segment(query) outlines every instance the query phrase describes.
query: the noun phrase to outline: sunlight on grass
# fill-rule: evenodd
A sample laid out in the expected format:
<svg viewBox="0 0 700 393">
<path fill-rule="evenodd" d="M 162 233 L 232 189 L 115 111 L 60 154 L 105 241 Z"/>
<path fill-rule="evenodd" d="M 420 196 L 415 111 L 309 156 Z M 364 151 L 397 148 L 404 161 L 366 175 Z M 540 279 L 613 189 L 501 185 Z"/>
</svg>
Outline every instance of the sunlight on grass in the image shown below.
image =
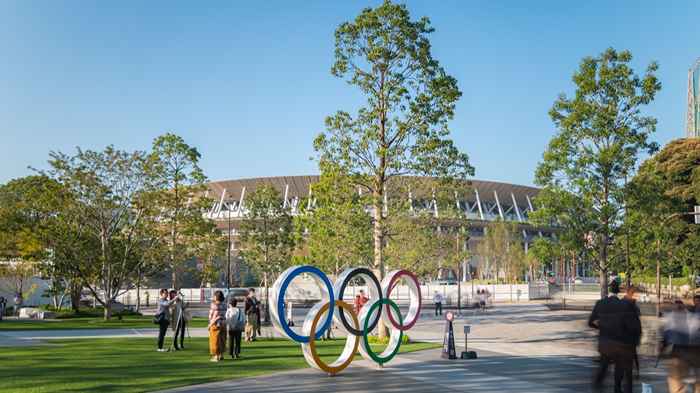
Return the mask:
<svg viewBox="0 0 700 393">
<path fill-rule="evenodd" d="M 111 339 L 92 339 L 52 340 L 46 345 L 30 347 L 7 347 L 0 349 L 0 378 L 3 392 L 66 392 L 70 391 L 117 392 L 143 392 L 195 384 L 267 374 L 281 371 L 308 367 L 302 355 L 300 345 L 288 340 L 265 340 L 252 343 L 245 343 L 242 352 L 243 358 L 235 361 L 229 360 L 217 363 L 209 362 L 207 338 L 191 338 L 186 343 L 186 350 L 181 352 L 159 353 L 155 351 L 155 338 L 115 338 Z M 345 340 L 333 340 L 329 342 L 320 342 L 318 348 L 325 361 L 332 361 L 342 350 Z M 401 353 L 438 347 L 434 344 L 424 343 L 412 343 L 401 346 Z"/>
</svg>

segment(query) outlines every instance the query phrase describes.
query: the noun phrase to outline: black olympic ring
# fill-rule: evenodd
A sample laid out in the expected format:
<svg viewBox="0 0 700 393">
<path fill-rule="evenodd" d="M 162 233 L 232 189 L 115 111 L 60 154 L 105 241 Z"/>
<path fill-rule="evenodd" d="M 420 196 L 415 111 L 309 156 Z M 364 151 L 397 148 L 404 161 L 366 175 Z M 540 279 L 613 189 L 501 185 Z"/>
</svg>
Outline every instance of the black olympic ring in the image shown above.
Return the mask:
<svg viewBox="0 0 700 393">
<path fill-rule="evenodd" d="M 382 288 L 375 274 L 370 270 L 366 268 L 354 268 L 350 274 L 345 277 L 336 295 L 339 300 L 343 299 L 344 292 L 348 284 L 357 276 L 364 276 L 368 277 L 377 290 L 379 298 L 378 301 L 382 301 L 383 297 Z M 344 310 L 338 307 L 339 317 L 345 329 L 351 334 L 358 336 L 362 336 L 364 332 L 353 327 L 346 318 Z M 379 309 L 374 320 L 369 326 L 367 331 L 369 332 L 375 329 L 380 319 L 383 307 L 379 307 Z"/>
</svg>

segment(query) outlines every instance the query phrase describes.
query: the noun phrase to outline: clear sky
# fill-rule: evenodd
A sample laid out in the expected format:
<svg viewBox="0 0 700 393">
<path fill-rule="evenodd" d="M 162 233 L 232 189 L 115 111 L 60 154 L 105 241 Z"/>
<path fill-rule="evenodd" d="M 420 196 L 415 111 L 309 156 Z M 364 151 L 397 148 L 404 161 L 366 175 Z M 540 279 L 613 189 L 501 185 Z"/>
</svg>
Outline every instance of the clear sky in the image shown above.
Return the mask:
<svg viewBox="0 0 700 393">
<path fill-rule="evenodd" d="M 154 137 L 169 130 L 179 134 L 202 152 L 202 168 L 212 180 L 260 176 L 316 174 L 311 140 L 322 129 L 324 117 L 339 109 L 353 109 L 360 97 L 343 82 L 329 75 L 333 56 L 333 32 L 339 23 L 353 18 L 362 8 L 378 1 L 219 1 L 45 1 L 6 0 L 0 4 L 0 182 L 32 173 L 27 166 L 43 168 L 50 150 L 72 152 L 77 147 L 100 149 L 111 143 L 122 149 L 147 149 Z M 700 1 L 452 1 L 408 1 L 413 17 L 428 16 L 437 30 L 432 36 L 434 55 L 456 79 L 463 93 L 451 127 L 456 144 L 470 155 L 478 179 L 532 184 L 534 170 L 554 129 L 546 113 L 559 92 L 572 92 L 571 76 L 582 56 L 599 54 L 608 46 L 633 51 L 635 68 L 641 73 L 650 61 L 658 60 L 663 88 L 647 112 L 659 118 L 656 140 L 663 143 L 684 135 L 688 67 L 700 54 Z"/>
</svg>

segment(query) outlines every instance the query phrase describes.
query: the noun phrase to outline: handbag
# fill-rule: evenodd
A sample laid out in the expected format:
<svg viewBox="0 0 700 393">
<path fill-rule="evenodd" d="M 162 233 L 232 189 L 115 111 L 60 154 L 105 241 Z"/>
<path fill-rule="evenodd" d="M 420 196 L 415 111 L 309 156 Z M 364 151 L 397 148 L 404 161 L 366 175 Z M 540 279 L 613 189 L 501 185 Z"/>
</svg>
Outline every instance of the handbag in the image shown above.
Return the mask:
<svg viewBox="0 0 700 393">
<path fill-rule="evenodd" d="M 153 323 L 157 325 L 160 325 L 165 319 L 165 315 L 162 311 L 161 313 L 155 314 L 153 318 Z"/>
</svg>

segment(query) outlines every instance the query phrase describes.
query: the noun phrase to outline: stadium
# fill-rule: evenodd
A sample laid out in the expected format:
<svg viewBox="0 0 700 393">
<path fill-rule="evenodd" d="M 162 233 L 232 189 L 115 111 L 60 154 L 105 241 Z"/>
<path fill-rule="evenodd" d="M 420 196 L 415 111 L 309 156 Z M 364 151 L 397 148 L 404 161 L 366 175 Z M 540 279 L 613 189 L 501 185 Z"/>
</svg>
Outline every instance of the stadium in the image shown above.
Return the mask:
<svg viewBox="0 0 700 393">
<path fill-rule="evenodd" d="M 468 248 L 476 251 L 476 244 L 483 238 L 485 229 L 489 223 L 499 220 L 515 223 L 522 233 L 525 250 L 538 237 L 555 237 L 555 229 L 548 227 L 538 227 L 531 224 L 528 219 L 529 215 L 534 209 L 534 199 L 540 190 L 534 187 L 491 181 L 470 180 L 464 183 L 464 192 L 459 192 L 460 197 L 455 199 L 455 205 L 459 207 L 459 213 L 467 220 L 470 238 Z M 216 181 L 208 184 L 207 196 L 214 202 L 206 214 L 207 218 L 214 220 L 223 233 L 230 231 L 234 251 L 236 247 L 235 240 L 240 221 L 245 215 L 246 197 L 263 185 L 272 186 L 279 192 L 292 215 L 300 214 L 301 204 L 306 203 L 308 208 L 313 208 L 312 184 L 318 181 L 319 176 L 280 176 Z M 437 217 L 437 204 L 427 203 L 423 200 L 413 199 L 408 193 L 405 197 L 412 209 L 434 209 Z M 479 267 L 476 255 L 469 263 L 471 267 L 462 271 L 473 271 Z M 555 275 L 559 274 L 557 266 L 551 266 L 549 270 Z"/>
</svg>

